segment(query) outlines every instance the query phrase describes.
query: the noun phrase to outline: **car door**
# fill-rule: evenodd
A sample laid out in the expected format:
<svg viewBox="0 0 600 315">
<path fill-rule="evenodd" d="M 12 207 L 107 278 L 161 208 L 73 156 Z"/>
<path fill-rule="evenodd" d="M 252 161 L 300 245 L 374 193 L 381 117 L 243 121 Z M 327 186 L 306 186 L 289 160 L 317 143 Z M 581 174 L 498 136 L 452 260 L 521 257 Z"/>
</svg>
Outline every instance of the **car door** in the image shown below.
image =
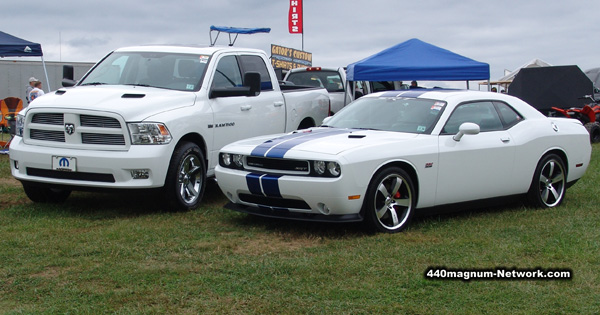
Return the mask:
<svg viewBox="0 0 600 315">
<path fill-rule="evenodd" d="M 225 145 L 241 139 L 259 135 L 283 132 L 285 127 L 285 107 L 283 97 L 280 92 L 273 89 L 270 76 L 265 78 L 261 72 L 251 66 L 246 65 L 247 72 L 252 70 L 261 73 L 261 93 L 257 96 L 233 96 L 212 98 L 208 100 L 214 114 L 214 122 L 208 128 L 214 128 L 213 139 L 213 149 L 211 153 L 211 164 L 208 168 L 216 167 L 218 151 Z M 243 86 L 243 73 L 242 62 L 253 58 L 242 58 L 237 55 L 226 55 L 217 60 L 217 66 L 212 78 L 211 89 L 237 87 Z M 258 58 L 264 64 L 260 56 L 249 56 Z M 264 72 L 268 73 L 265 66 Z"/>
<path fill-rule="evenodd" d="M 489 101 L 477 101 L 458 105 L 446 122 L 439 137 L 439 159 L 438 182 L 436 197 L 436 204 L 446 204 L 508 195 L 512 193 L 511 182 L 515 160 L 515 146 L 510 134 L 505 127 L 493 103 Z M 480 132 L 475 135 L 464 135 L 458 142 L 453 138 L 461 124 L 467 122 L 477 123 L 480 127 Z"/>
</svg>

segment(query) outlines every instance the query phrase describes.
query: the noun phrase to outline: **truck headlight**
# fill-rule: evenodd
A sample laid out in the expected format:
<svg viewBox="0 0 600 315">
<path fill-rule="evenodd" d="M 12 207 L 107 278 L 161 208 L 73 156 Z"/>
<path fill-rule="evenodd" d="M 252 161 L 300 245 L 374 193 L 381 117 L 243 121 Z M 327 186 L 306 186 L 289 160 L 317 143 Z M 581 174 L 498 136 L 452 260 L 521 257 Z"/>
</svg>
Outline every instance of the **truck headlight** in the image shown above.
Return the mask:
<svg viewBox="0 0 600 315">
<path fill-rule="evenodd" d="M 16 128 L 15 133 L 16 136 L 23 137 L 24 126 L 25 120 L 25 116 L 20 114 L 18 116 L 17 114 L 15 128 Z"/>
<path fill-rule="evenodd" d="M 165 125 L 161 123 L 128 123 L 129 130 L 131 138 L 132 144 L 136 145 L 157 144 L 168 144 L 172 140 L 172 136 Z"/>
</svg>

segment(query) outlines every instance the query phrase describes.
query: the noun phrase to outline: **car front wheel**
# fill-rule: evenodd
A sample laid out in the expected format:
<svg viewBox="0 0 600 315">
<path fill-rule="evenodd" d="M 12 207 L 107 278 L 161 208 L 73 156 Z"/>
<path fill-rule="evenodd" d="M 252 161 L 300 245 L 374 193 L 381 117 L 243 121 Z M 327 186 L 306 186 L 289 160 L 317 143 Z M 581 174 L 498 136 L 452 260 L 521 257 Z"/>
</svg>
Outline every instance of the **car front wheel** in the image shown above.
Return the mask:
<svg viewBox="0 0 600 315">
<path fill-rule="evenodd" d="M 558 206 L 564 199 L 566 192 L 566 185 L 567 175 L 565 165 L 561 157 L 555 154 L 550 154 L 543 157 L 537 165 L 527 198 L 528 197 L 529 204 L 535 207 L 549 208 Z"/>
<path fill-rule="evenodd" d="M 206 184 L 206 167 L 204 155 L 200 149 L 196 144 L 190 142 L 186 142 L 177 146 L 171 159 L 164 189 L 166 194 L 168 205 L 172 210 L 188 210 L 197 208 L 199 206 L 203 196 Z"/>
<path fill-rule="evenodd" d="M 366 223 L 373 229 L 380 232 L 389 233 L 395 233 L 404 229 L 410 220 L 416 206 L 416 192 L 412 181 L 407 172 L 400 168 L 396 167 L 388 167 L 374 176 L 369 185 L 363 208 Z"/>
</svg>

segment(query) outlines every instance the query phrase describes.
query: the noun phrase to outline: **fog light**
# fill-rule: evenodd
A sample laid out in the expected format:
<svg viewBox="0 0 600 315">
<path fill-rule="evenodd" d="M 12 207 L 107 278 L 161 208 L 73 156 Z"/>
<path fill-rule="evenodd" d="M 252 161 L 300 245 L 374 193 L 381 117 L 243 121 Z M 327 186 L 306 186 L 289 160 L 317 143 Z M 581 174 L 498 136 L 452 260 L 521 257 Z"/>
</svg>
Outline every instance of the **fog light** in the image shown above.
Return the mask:
<svg viewBox="0 0 600 315">
<path fill-rule="evenodd" d="M 148 179 L 149 177 L 149 170 L 147 169 L 139 169 L 135 170 L 131 170 L 131 175 L 133 179 Z"/>
<path fill-rule="evenodd" d="M 318 203 L 317 207 L 320 212 L 325 215 L 329 215 L 331 212 L 331 210 L 323 203 Z"/>
</svg>

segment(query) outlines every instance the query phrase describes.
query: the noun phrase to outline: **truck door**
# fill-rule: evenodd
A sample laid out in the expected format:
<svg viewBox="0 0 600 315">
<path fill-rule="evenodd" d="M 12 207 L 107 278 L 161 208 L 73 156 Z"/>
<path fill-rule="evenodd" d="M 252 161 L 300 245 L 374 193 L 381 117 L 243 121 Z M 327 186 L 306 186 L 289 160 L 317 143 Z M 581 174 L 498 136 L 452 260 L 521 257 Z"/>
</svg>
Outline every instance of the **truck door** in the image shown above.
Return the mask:
<svg viewBox="0 0 600 315">
<path fill-rule="evenodd" d="M 271 84 L 271 78 L 262 78 L 263 73 L 249 65 L 248 57 L 257 57 L 264 67 L 263 59 L 258 56 L 245 56 L 227 55 L 219 59 L 212 79 L 211 88 L 222 88 L 243 86 L 243 70 L 261 73 L 261 93 L 257 96 L 236 96 L 212 98 L 208 101 L 214 113 L 214 123 L 208 128 L 214 128 L 213 150 L 211 154 L 209 169 L 215 166 L 218 160 L 218 151 L 225 145 L 241 139 L 267 134 L 283 132 L 285 127 L 285 105 L 281 92 L 275 92 L 272 86 L 268 86 L 266 79 Z M 246 67 L 242 68 L 242 62 Z M 268 74 L 265 66 L 264 71 Z"/>
</svg>

